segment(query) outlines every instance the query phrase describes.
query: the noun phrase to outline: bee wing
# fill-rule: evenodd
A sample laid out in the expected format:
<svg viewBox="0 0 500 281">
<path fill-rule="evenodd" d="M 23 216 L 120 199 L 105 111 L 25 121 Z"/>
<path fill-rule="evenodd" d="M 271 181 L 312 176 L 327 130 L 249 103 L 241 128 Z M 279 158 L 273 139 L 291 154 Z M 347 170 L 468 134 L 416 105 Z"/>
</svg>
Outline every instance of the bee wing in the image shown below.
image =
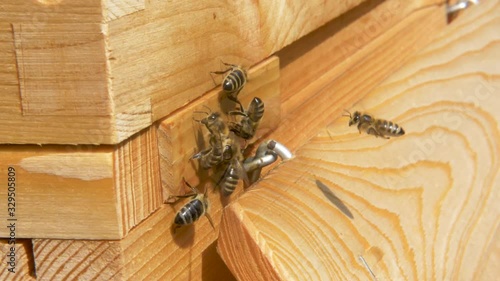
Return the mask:
<svg viewBox="0 0 500 281">
<path fill-rule="evenodd" d="M 205 150 L 203 150 L 195 154 L 190 158 L 192 159 L 199 159 L 204 155 L 210 152 L 211 150 L 211 148 Z"/>
<path fill-rule="evenodd" d="M 248 177 L 247 172 L 244 168 L 242 164 L 238 159 L 234 158 L 233 157 L 232 164 L 236 169 L 240 178 L 243 180 L 245 187 L 251 186 L 250 185 L 250 181 Z"/>
</svg>

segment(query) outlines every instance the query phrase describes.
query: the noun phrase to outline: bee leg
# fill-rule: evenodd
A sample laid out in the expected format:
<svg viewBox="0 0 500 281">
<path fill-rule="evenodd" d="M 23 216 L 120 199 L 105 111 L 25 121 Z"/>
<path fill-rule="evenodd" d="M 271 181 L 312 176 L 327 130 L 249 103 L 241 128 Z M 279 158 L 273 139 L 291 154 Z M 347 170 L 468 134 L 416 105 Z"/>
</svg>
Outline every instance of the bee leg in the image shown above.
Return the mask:
<svg viewBox="0 0 500 281">
<path fill-rule="evenodd" d="M 210 75 L 213 81 L 215 86 L 217 86 L 218 85 L 215 80 L 213 75 L 215 74 L 216 75 L 221 75 L 226 73 L 232 69 L 230 68 L 228 69 L 227 69 L 224 71 L 212 71 L 211 70 Z"/>
<path fill-rule="evenodd" d="M 221 60 L 220 61 L 223 65 L 228 66 L 231 68 L 233 68 L 237 67 L 237 65 L 226 63 Z"/>
<path fill-rule="evenodd" d="M 227 98 L 232 101 L 236 103 L 240 106 L 240 111 L 243 112 L 244 112 L 244 108 L 242 104 L 238 99 L 238 97 L 237 99 L 239 92 L 240 94 L 241 88 L 240 90 L 234 93 L 228 94 L 227 93 Z"/>
<path fill-rule="evenodd" d="M 357 124 L 359 125 L 357 127 L 359 132 L 360 135 L 362 131 L 361 128 L 362 123 L 361 122 Z"/>
<path fill-rule="evenodd" d="M 385 139 L 389 139 L 389 137 L 385 136 L 373 127 L 369 127 L 371 128 L 368 128 L 367 133 L 370 134 L 375 135 L 377 137 L 381 137 Z"/>
<path fill-rule="evenodd" d="M 215 227 L 212 219 L 210 215 L 206 212 L 205 215 L 209 221 L 213 229 L 215 230 Z"/>
</svg>

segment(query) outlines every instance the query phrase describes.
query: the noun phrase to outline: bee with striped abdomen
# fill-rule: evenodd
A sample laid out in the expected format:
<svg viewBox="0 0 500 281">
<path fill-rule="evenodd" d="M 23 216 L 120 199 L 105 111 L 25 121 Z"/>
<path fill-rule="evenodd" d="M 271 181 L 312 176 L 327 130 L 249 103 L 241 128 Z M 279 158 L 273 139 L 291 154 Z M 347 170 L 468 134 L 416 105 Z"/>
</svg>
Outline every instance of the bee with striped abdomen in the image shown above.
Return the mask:
<svg viewBox="0 0 500 281">
<path fill-rule="evenodd" d="M 197 188 L 193 187 L 183 178 L 184 182 L 193 192 L 192 194 L 177 196 L 170 196 L 176 198 L 177 200 L 168 203 L 174 203 L 178 201 L 178 199 L 191 197 L 192 199 L 181 208 L 177 213 L 174 220 L 174 234 L 176 230 L 182 226 L 190 225 L 197 221 L 201 216 L 205 215 L 214 229 L 215 227 L 211 218 L 208 213 L 209 209 L 209 204 L 207 194 L 206 194 L 208 189 L 206 187 L 204 193 L 200 193 Z"/>
<path fill-rule="evenodd" d="M 242 163 L 244 159 L 243 153 L 242 152 L 240 140 L 238 140 L 232 132 L 227 140 L 227 145 L 231 150 L 231 158 L 225 158 L 224 163 L 227 163 L 225 170 L 217 184 L 217 185 L 221 186 L 221 191 L 224 196 L 228 196 L 232 194 L 236 188 L 238 183 L 241 178 L 246 186 L 249 186 L 249 182 L 247 174 L 243 167 Z M 222 185 L 219 184 L 224 181 Z"/>
<path fill-rule="evenodd" d="M 238 95 L 246 83 L 247 81 L 247 73 L 242 67 L 235 65 L 222 62 L 225 66 L 229 67 L 225 70 L 221 71 L 215 71 L 210 73 L 219 75 L 226 74 L 222 81 L 222 88 L 223 92 L 227 95 L 228 99 L 236 103 L 240 106 L 241 111 L 243 111 L 243 107 L 241 103 L 238 99 Z"/>
<path fill-rule="evenodd" d="M 193 155 L 192 159 L 200 159 L 200 163 L 203 168 L 206 169 L 219 165 L 223 160 L 228 152 L 226 151 L 227 149 L 224 144 L 227 137 L 229 133 L 229 129 L 218 112 L 211 113 L 198 111 L 197 113 L 203 113 L 208 116 L 200 120 L 194 120 L 204 125 L 210 133 L 209 141 L 210 147 Z"/>
<path fill-rule="evenodd" d="M 232 111 L 228 113 L 231 115 L 241 115 L 242 117 L 239 123 L 234 123 L 234 122 L 230 124 L 230 130 L 240 137 L 247 140 L 252 138 L 255 134 L 260 121 L 264 114 L 264 104 L 262 100 L 258 97 L 254 97 L 249 106 L 246 112 L 238 111 Z"/>
<path fill-rule="evenodd" d="M 348 115 L 342 115 L 350 117 L 349 126 L 353 125 L 358 124 L 358 129 L 360 133 L 363 131 L 369 134 L 384 138 L 389 139 L 389 137 L 395 137 L 400 136 L 405 134 L 404 129 L 397 124 L 390 121 L 385 120 L 381 119 L 377 119 L 368 114 L 357 111 L 352 114 L 347 111 Z"/>
</svg>

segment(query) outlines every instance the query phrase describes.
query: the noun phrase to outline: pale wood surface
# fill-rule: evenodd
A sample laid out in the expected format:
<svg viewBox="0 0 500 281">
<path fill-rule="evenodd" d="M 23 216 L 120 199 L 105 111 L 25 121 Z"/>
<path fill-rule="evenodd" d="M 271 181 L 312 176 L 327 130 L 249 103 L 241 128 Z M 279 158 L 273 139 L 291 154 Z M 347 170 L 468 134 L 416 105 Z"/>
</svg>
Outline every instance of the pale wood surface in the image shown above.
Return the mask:
<svg viewBox="0 0 500 281">
<path fill-rule="evenodd" d="M 367 47 L 386 31 L 416 10 L 443 3 L 443 1 L 430 0 L 416 1 L 405 1 L 391 0 L 380 3 L 376 1 L 367 1 L 337 18 L 327 25 L 323 26 L 306 36 L 301 40 L 281 50 L 276 54 L 280 57 L 281 65 L 281 82 L 282 112 L 284 116 L 301 109 L 305 100 L 309 98 L 311 92 L 308 88 L 313 82 L 317 82 L 318 78 L 327 74 L 330 82 L 343 75 L 345 71 L 357 63 L 360 57 L 370 55 L 371 49 Z M 431 28 L 427 30 L 434 32 Z"/>
<path fill-rule="evenodd" d="M 164 199 L 167 199 L 169 195 L 182 195 L 185 188 L 182 178 L 192 179 L 196 176 L 210 176 L 215 182 L 219 179 L 214 177 L 207 171 L 200 171 L 199 161 L 190 159 L 194 154 L 207 147 L 209 133 L 205 126 L 193 120 L 193 118 L 199 119 L 206 116 L 202 114 L 194 114 L 194 110 L 208 112 L 207 107 L 214 112 L 222 112 L 223 119 L 227 121 L 233 121 L 237 120 L 223 113 L 234 110 L 236 104 L 224 97 L 219 88 L 191 103 L 180 111 L 160 122 L 158 130 L 158 140 L 160 160 L 160 165 Z M 248 141 L 248 146 L 259 140 L 263 136 L 276 128 L 280 121 L 279 59 L 277 57 L 271 57 L 248 71 L 248 81 L 239 96 L 245 109 L 254 97 L 261 98 L 265 106 L 264 116 L 260 123 L 254 138 Z M 203 177 L 203 181 L 208 179 Z"/>
<path fill-rule="evenodd" d="M 0 264 L 0 280 L 18 280 L 22 281 L 29 280 L 36 280 L 35 276 L 34 267 L 34 258 L 32 248 L 32 244 L 30 239 L 16 239 L 16 245 L 8 244 L 9 240 L 7 239 L 0 239 L 0 253 L 2 253 L 2 261 Z M 6 256 L 10 251 L 11 246 L 15 248 L 15 273 L 8 272 L 8 270 L 11 267 L 6 264 L 10 259 Z"/>
<path fill-rule="evenodd" d="M 499 159 L 500 141 L 500 68 L 498 64 L 500 52 L 500 1 L 488 1 L 463 13 L 430 45 L 349 110 L 365 110 L 376 116 L 395 121 L 404 127 L 406 135 L 388 140 L 358 133 L 356 128 L 347 126 L 348 118 L 338 118 L 298 150 L 296 158 L 280 166 L 253 188 L 225 209 L 218 246 L 222 257 L 239 280 L 251 280 L 255 278 L 287 280 L 444 280 L 493 280 L 498 274 L 500 210 L 497 203 L 500 198 Z M 246 255 L 245 261 L 232 257 Z"/>
<path fill-rule="evenodd" d="M 429 44 L 438 33 L 446 27 L 446 19 L 442 15 L 444 6 L 430 6 L 425 8 L 419 8 L 386 31 L 383 36 L 379 36 L 370 41 L 362 48 L 358 50 L 342 63 L 335 66 L 313 80 L 300 86 L 300 90 L 292 95 L 288 94 L 281 94 L 287 96 L 282 106 L 284 112 L 280 126 L 267 137 L 274 138 L 283 143 L 293 151 L 305 143 L 320 129 L 342 114 L 343 108 L 349 108 L 363 97 L 396 70 L 400 68 L 411 56 Z M 297 69 L 312 68 L 311 64 L 316 65 L 321 68 L 332 63 L 329 56 L 322 56 L 321 64 L 316 63 L 317 59 L 309 58 L 296 65 Z M 340 43 L 332 37 L 332 40 L 326 40 L 319 45 L 322 49 L 333 49 Z M 282 91 L 298 77 L 287 74 L 281 78 Z M 349 31 L 357 33 L 358 24 L 353 23 L 343 27 Z M 374 17 L 383 11 L 373 9 Z M 296 55 L 293 49 L 286 56 Z M 308 45 L 303 40 L 296 43 Z M 335 55 L 330 58 L 336 60 Z"/>
<path fill-rule="evenodd" d="M 363 0 L 314 1 L 273 1 L 229 2 L 220 0 L 204 1 L 143 1 L 139 0 L 125 1 L 108 0 L 104 1 L 12 1 L 2 0 L 0 15 L 0 86 L 3 90 L 0 110 L 0 143 L 103 144 L 117 144 L 199 97 L 214 87 L 208 72 L 219 69 L 219 59 L 249 67 L 263 60 L 272 54 L 363 2 Z"/>
<path fill-rule="evenodd" d="M 16 215 L 19 227 L 16 234 L 18 238 L 111 239 L 120 239 L 133 227 L 148 216 L 162 204 L 161 186 L 159 174 L 159 163 L 157 146 L 156 127 L 151 127 L 118 146 L 62 146 L 4 145 L 0 146 L 0 157 L 2 161 L 0 168 L 0 179 L 7 183 L 7 170 L 10 165 L 16 169 Z M 7 202 L 7 189 L 0 189 L 0 202 Z M 0 237 L 8 237 L 8 229 L 0 227 Z M 8 212 L 0 212 L 0 219 L 5 221 L 8 217 Z"/>
</svg>

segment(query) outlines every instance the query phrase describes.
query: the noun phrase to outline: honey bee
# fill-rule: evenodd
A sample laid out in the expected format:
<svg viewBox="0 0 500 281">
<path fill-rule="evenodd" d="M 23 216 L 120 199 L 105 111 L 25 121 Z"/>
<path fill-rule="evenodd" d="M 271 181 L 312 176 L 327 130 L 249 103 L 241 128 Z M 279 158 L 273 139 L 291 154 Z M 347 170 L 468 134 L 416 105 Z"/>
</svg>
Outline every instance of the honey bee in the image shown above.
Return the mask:
<svg viewBox="0 0 500 281">
<path fill-rule="evenodd" d="M 192 199 L 181 208 L 177 213 L 174 220 L 174 233 L 179 228 L 186 225 L 190 225 L 197 221 L 201 216 L 205 215 L 209 221 L 212 227 L 215 229 L 212 219 L 208 213 L 209 211 L 209 203 L 207 195 L 207 189 L 206 187 L 204 193 L 200 193 L 198 189 L 192 186 L 183 178 L 184 182 L 193 192 L 192 194 L 177 196 L 170 196 L 178 199 L 170 203 L 176 203 L 179 199 L 191 197 Z"/>
<path fill-rule="evenodd" d="M 374 135 L 377 137 L 381 137 L 387 139 L 390 137 L 395 137 L 400 136 L 406 134 L 402 127 L 397 124 L 390 121 L 385 120 L 381 119 L 377 119 L 368 114 L 357 111 L 352 114 L 347 110 L 348 115 L 342 115 L 350 117 L 349 126 L 353 125 L 358 124 L 358 128 L 359 132 L 364 131 L 368 134 Z"/>
<path fill-rule="evenodd" d="M 239 123 L 230 123 L 230 130 L 240 137 L 247 140 L 252 138 L 254 136 L 260 121 L 264 114 L 264 104 L 262 100 L 258 97 L 254 97 L 249 106 L 246 112 L 238 111 L 232 111 L 228 114 L 235 115 L 239 115 L 243 116 Z"/>
<path fill-rule="evenodd" d="M 236 103 L 240 106 L 241 111 L 243 111 L 243 107 L 241 103 L 237 97 L 239 93 L 247 82 L 247 73 L 242 67 L 235 65 L 222 62 L 225 66 L 229 67 L 225 70 L 221 71 L 215 71 L 210 73 L 219 75 L 226 74 L 223 79 L 222 84 L 222 88 L 223 92 L 227 95 L 228 99 Z"/>
<path fill-rule="evenodd" d="M 241 179 L 243 180 L 245 185 L 248 186 L 249 182 L 247 174 L 242 164 L 244 158 L 242 152 L 240 143 L 236 139 L 233 133 L 228 140 L 227 144 L 231 149 L 231 158 L 226 160 L 227 165 L 225 170 L 222 176 L 217 185 L 221 185 L 220 184 L 223 179 L 225 181 L 221 187 L 221 191 L 224 196 L 228 196 L 232 194 L 236 188 L 239 181 Z"/>
<path fill-rule="evenodd" d="M 200 163 L 203 168 L 206 169 L 219 165 L 224 159 L 230 157 L 226 155 L 229 153 L 228 149 L 225 144 L 229 131 L 228 127 L 222 119 L 220 113 L 216 112 L 212 113 L 204 112 L 194 112 L 197 113 L 204 113 L 208 116 L 200 120 L 194 120 L 199 122 L 204 125 L 210 133 L 209 143 L 210 147 L 193 155 L 192 159 L 200 159 Z"/>
</svg>

